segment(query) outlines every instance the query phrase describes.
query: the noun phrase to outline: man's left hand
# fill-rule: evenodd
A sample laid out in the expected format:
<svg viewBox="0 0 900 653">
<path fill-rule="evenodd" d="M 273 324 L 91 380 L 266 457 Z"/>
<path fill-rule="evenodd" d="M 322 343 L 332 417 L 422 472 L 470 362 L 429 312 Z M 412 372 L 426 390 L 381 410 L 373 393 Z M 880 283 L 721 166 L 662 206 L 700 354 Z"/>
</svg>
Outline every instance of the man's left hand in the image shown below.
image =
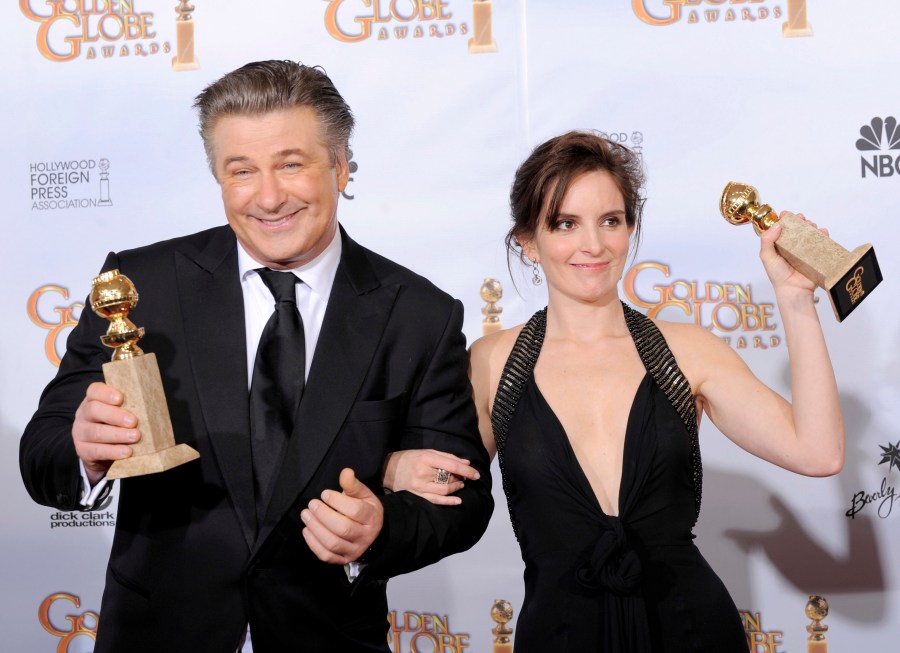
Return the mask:
<svg viewBox="0 0 900 653">
<path fill-rule="evenodd" d="M 303 535 L 312 552 L 321 560 L 328 563 L 344 565 L 358 560 L 370 547 L 381 531 L 383 524 L 384 510 L 380 500 L 371 490 L 357 479 L 353 470 L 345 467 L 340 474 L 339 483 L 343 492 L 339 493 L 333 490 L 325 490 L 321 496 L 321 500 L 313 499 L 301 513 L 301 519 L 305 525 Z"/>
</svg>

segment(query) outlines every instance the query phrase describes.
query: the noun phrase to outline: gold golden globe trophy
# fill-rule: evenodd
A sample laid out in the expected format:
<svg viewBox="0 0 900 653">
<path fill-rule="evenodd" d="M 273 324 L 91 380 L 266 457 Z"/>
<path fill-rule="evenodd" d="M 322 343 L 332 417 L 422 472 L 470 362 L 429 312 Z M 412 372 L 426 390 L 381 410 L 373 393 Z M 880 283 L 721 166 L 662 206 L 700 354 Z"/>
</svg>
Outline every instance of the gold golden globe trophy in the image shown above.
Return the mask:
<svg viewBox="0 0 900 653">
<path fill-rule="evenodd" d="M 787 5 L 787 20 L 782 25 L 782 32 L 784 37 L 807 37 L 813 35 L 812 27 L 807 19 L 806 4 L 806 0 L 788 0 Z"/>
<path fill-rule="evenodd" d="M 777 223 L 783 228 L 775 244 L 777 251 L 796 269 L 811 281 L 828 292 L 836 318 L 842 322 L 871 292 L 883 279 L 872 244 L 861 245 L 851 252 L 842 247 L 802 218 L 790 213 L 780 219 L 768 204 L 759 204 L 756 188 L 745 184 L 731 182 L 726 185 L 720 200 L 720 212 L 730 224 L 740 225 L 750 222 L 759 235 Z"/>
<path fill-rule="evenodd" d="M 194 23 L 192 14 L 196 8 L 187 0 L 179 0 L 179 4 L 175 9 L 178 16 L 176 20 L 176 55 L 172 60 L 172 69 L 176 71 L 197 70 L 199 66 L 194 53 Z"/>
<path fill-rule="evenodd" d="M 484 316 L 482 327 L 483 336 L 502 329 L 502 324 L 500 320 L 500 315 L 503 309 L 496 304 L 502 297 L 502 286 L 498 280 L 489 278 L 485 278 L 480 290 L 480 296 L 487 304 L 480 310 Z"/>
<path fill-rule="evenodd" d="M 114 461 L 107 474 L 108 479 L 124 478 L 163 471 L 198 458 L 200 454 L 188 445 L 175 443 L 173 430 L 155 354 L 145 354 L 135 343 L 145 335 L 143 327 L 138 328 L 127 317 L 138 301 L 138 294 L 132 282 L 117 270 L 101 273 L 93 279 L 90 300 L 93 311 L 111 321 L 107 334 L 100 339 L 103 344 L 114 349 L 112 360 L 102 366 L 106 383 L 120 391 L 125 398 L 122 407 L 136 415 L 141 440 L 132 446 L 133 454 L 130 458 Z"/>
<path fill-rule="evenodd" d="M 490 612 L 492 620 L 497 624 L 491 631 L 494 636 L 493 649 L 493 653 L 512 653 L 513 647 L 510 637 L 514 631 L 506 624 L 513 619 L 513 609 L 510 603 L 505 600 L 499 599 L 494 601 Z"/>
<path fill-rule="evenodd" d="M 806 628 L 809 634 L 808 641 L 808 653 L 827 653 L 827 643 L 825 635 L 829 627 L 821 622 L 828 615 L 829 607 L 827 601 L 824 597 L 816 595 L 810 595 L 805 610 L 807 617 L 811 619 L 811 622 Z"/>
<path fill-rule="evenodd" d="M 496 42 L 493 37 L 492 32 L 492 4 L 491 0 L 473 0 L 472 9 L 473 36 L 468 40 L 468 51 L 471 53 L 492 53 L 498 50 Z"/>
</svg>

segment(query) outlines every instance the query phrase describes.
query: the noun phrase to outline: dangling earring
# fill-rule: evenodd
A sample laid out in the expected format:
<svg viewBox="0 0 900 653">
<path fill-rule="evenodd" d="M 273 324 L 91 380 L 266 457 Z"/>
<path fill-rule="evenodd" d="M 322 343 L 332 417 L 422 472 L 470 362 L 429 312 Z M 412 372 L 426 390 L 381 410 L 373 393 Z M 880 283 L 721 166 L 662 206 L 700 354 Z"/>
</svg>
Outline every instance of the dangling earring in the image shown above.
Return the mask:
<svg viewBox="0 0 900 653">
<path fill-rule="evenodd" d="M 538 286 L 542 284 L 543 280 L 541 276 L 536 257 L 532 261 L 533 264 L 532 269 L 533 273 L 532 282 L 534 286 Z"/>
</svg>

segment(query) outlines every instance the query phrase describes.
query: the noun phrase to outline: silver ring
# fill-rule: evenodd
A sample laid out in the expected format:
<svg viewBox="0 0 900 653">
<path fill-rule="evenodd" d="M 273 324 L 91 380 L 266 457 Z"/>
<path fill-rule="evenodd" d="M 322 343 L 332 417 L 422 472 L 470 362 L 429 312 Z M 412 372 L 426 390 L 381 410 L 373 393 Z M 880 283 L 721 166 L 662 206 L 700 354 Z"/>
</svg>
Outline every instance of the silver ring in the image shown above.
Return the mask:
<svg viewBox="0 0 900 653">
<path fill-rule="evenodd" d="M 450 478 L 450 474 L 448 471 L 441 468 L 437 468 L 435 472 L 434 479 L 434 483 L 441 485 L 448 485 Z"/>
</svg>

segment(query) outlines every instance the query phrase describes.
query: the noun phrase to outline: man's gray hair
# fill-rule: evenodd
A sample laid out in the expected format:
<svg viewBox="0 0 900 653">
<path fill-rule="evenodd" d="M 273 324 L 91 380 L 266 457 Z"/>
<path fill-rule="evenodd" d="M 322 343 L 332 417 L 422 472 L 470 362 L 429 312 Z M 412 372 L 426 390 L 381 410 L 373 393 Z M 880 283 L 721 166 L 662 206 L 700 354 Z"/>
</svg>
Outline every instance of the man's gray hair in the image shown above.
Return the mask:
<svg viewBox="0 0 900 653">
<path fill-rule="evenodd" d="M 292 108 L 308 107 L 315 112 L 322 130 L 322 136 L 330 153 L 332 165 L 340 158 L 349 159 L 349 142 L 354 126 L 354 119 L 349 107 L 321 66 L 313 67 L 290 61 L 270 60 L 250 63 L 225 75 L 205 88 L 195 99 L 193 106 L 199 112 L 199 127 L 210 168 L 215 176 L 212 132 L 219 118 L 230 115 L 251 116 Z"/>
</svg>

